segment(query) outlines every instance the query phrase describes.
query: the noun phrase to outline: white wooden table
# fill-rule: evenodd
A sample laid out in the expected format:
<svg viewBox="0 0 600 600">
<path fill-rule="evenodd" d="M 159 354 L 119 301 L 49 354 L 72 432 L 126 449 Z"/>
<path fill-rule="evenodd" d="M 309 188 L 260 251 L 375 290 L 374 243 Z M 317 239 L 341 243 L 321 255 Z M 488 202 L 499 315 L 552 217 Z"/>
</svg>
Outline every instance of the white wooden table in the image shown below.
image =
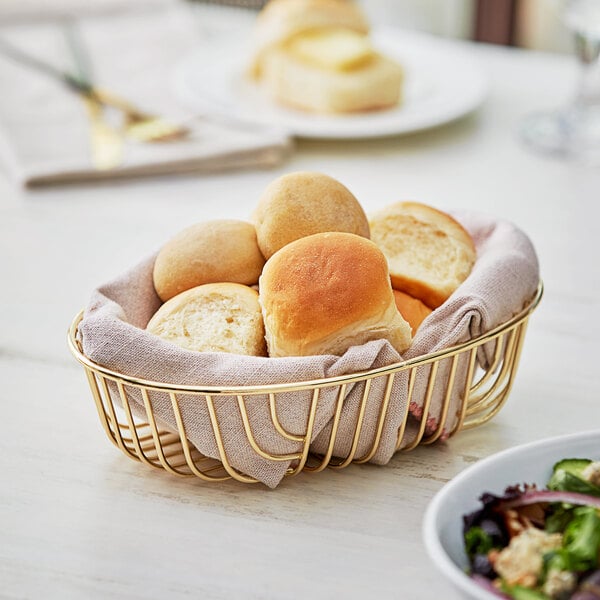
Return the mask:
<svg viewBox="0 0 600 600">
<path fill-rule="evenodd" d="M 576 74 L 569 58 L 513 50 L 472 46 L 491 78 L 490 98 L 476 115 L 439 129 L 407 137 L 364 142 L 300 142 L 293 158 L 277 170 L 139 180 L 93 186 L 74 186 L 26 192 L 0 176 L 0 360 L 2 432 L 0 439 L 0 597 L 5 598 L 404 598 L 408 599 L 459 598 L 429 561 L 421 540 L 421 520 L 428 501 L 448 480 L 479 459 L 516 444 L 598 426 L 600 387 L 598 364 L 600 285 L 598 226 L 600 215 L 600 171 L 532 155 L 522 148 L 515 137 L 519 119 L 531 110 L 558 105 L 567 96 Z M 459 434 L 448 442 L 395 456 L 386 467 L 365 465 L 288 479 L 276 490 L 232 482 L 210 486 L 194 479 L 177 479 L 127 459 L 109 443 L 102 433 L 83 372 L 67 352 L 66 331 L 73 316 L 86 302 L 94 286 L 108 280 L 147 255 L 178 230 L 194 222 L 217 217 L 247 218 L 263 188 L 279 174 L 301 169 L 321 170 L 339 179 L 351 189 L 368 211 L 401 199 L 413 199 L 446 208 L 473 208 L 516 221 L 531 237 L 538 249 L 546 292 L 541 304 L 532 317 L 517 378 L 507 405 L 490 424 Z"/>
</svg>

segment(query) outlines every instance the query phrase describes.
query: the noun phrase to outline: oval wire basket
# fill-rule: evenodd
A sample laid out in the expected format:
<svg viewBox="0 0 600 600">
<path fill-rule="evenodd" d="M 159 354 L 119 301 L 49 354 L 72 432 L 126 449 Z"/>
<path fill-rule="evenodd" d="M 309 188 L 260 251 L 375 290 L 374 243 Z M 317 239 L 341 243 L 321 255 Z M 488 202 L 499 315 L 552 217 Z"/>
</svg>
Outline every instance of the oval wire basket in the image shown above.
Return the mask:
<svg viewBox="0 0 600 600">
<path fill-rule="evenodd" d="M 342 468 L 352 463 L 368 463 L 378 450 L 395 378 L 401 373 L 408 374 L 408 399 L 397 435 L 396 450 L 410 451 L 420 444 L 431 444 L 442 437 L 449 438 L 461 430 L 481 425 L 496 415 L 506 401 L 514 380 L 529 318 L 543 296 L 542 283 L 528 305 L 513 318 L 481 336 L 448 349 L 372 370 L 316 380 L 271 385 L 218 387 L 178 385 L 137 378 L 113 371 L 93 362 L 84 355 L 76 333 L 84 312 L 76 316 L 69 329 L 68 344 L 72 353 L 84 368 L 102 426 L 109 439 L 130 458 L 179 476 L 195 476 L 206 481 L 222 481 L 231 478 L 253 484 L 258 480 L 242 473 L 232 466 L 227 454 L 213 398 L 217 396 L 232 396 L 237 401 L 247 440 L 254 451 L 268 461 L 290 461 L 286 476 L 296 475 L 301 471 L 319 472 L 326 467 Z M 220 460 L 204 456 L 188 441 L 179 403 L 182 395 L 195 397 L 206 404 Z M 298 443 L 302 449 L 296 453 L 276 454 L 267 452 L 257 443 L 249 421 L 246 400 L 257 395 L 267 396 L 272 425 L 282 438 Z M 277 395 L 298 391 L 311 392 L 311 403 L 304 432 L 291 434 L 283 427 L 277 413 Z M 360 382 L 364 384 L 351 446 L 345 457 L 333 456 L 341 413 L 348 386 Z M 335 388 L 337 400 L 326 451 L 322 454 L 311 453 L 310 446 L 320 392 L 326 388 Z M 373 382 L 381 378 L 385 382 L 384 395 L 380 404 L 376 430 L 368 451 L 357 456 L 365 409 Z M 177 432 L 161 429 L 154 414 L 152 395 L 168 393 L 177 425 Z M 422 414 L 409 443 L 404 439 L 410 415 L 409 406 L 417 378 L 426 374 L 422 404 Z M 441 385 L 443 399 L 434 431 L 426 431 L 432 398 Z M 450 429 L 446 429 L 453 390 L 460 390 L 458 410 Z M 485 344 L 493 344 L 492 358 L 484 368 L 477 361 L 478 350 Z M 132 393 L 142 398 L 146 414 L 142 420 L 132 408 Z M 441 363 L 447 359 L 449 368 L 439 369 Z M 457 369 L 460 359 L 467 368 Z"/>
</svg>

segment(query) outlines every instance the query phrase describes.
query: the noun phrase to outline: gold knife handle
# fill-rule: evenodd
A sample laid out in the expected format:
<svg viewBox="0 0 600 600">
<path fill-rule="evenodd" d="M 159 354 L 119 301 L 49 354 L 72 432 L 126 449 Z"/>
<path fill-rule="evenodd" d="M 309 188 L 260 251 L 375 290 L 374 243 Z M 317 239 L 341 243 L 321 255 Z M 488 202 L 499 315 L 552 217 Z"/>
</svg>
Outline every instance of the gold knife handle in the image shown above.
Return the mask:
<svg viewBox="0 0 600 600">
<path fill-rule="evenodd" d="M 92 96 L 86 95 L 82 96 L 88 113 L 90 125 L 91 147 L 91 156 L 94 167 L 98 170 L 108 170 L 116 168 L 122 162 L 123 152 L 123 140 L 121 134 L 105 122 L 101 103 Z"/>
</svg>

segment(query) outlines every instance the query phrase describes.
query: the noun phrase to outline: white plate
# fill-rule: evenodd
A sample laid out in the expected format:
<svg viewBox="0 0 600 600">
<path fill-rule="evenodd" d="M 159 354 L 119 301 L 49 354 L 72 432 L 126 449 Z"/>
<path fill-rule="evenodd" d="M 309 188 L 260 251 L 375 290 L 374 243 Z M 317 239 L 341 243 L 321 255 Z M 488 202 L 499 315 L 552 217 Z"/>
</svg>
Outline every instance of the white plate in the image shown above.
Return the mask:
<svg viewBox="0 0 600 600">
<path fill-rule="evenodd" d="M 498 600 L 496 596 L 480 587 L 463 570 L 469 565 L 464 550 L 462 534 L 462 516 L 480 507 L 479 497 L 485 491 L 501 495 L 508 485 L 534 483 L 544 488 L 551 474 L 553 465 L 560 459 L 576 457 L 600 460 L 600 430 L 586 432 L 544 440 L 506 450 L 474 464 L 444 486 L 429 504 L 424 517 L 423 534 L 426 548 L 433 562 L 448 579 L 469 598 L 480 600 Z"/>
<path fill-rule="evenodd" d="M 436 38 L 423 34 L 393 29 L 383 29 L 372 32 L 373 43 L 383 53 L 395 59 L 404 66 L 406 73 L 403 103 L 388 110 L 340 116 L 317 115 L 279 106 L 243 75 L 249 56 L 246 45 L 241 42 L 231 42 L 198 48 L 178 65 L 175 71 L 175 90 L 179 98 L 191 108 L 204 112 L 217 111 L 221 116 L 229 114 L 239 119 L 276 126 L 298 137 L 329 139 L 353 139 L 405 134 L 447 123 L 477 108 L 487 93 L 487 83 L 481 69 L 469 54 L 464 43 Z"/>
</svg>

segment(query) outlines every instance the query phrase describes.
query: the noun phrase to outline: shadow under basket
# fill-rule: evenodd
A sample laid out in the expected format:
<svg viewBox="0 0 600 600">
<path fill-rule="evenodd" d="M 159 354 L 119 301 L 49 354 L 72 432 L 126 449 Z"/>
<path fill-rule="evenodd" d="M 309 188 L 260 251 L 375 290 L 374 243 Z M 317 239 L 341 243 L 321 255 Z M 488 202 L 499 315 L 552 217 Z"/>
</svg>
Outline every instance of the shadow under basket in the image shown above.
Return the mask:
<svg viewBox="0 0 600 600">
<path fill-rule="evenodd" d="M 109 439 L 130 458 L 179 476 L 194 476 L 206 481 L 222 481 L 232 478 L 250 484 L 258 481 L 233 467 L 227 455 L 215 403 L 216 397 L 227 396 L 238 405 L 248 443 L 257 454 L 269 461 L 288 461 L 287 477 L 303 471 L 317 472 L 327 468 L 343 468 L 352 463 L 365 463 L 372 459 L 378 449 L 392 393 L 394 380 L 401 376 L 407 378 L 408 401 L 397 434 L 396 451 L 410 451 L 420 444 L 430 444 L 441 438 L 451 437 L 459 431 L 483 424 L 497 414 L 508 397 L 517 369 L 529 318 L 542 297 L 543 287 L 541 282 L 535 295 L 525 308 L 511 319 L 485 334 L 451 348 L 373 370 L 322 379 L 274 385 L 217 387 L 177 385 L 140 379 L 110 370 L 91 361 L 83 353 L 76 333 L 83 314 L 78 314 L 71 325 L 68 336 L 69 349 L 85 370 L 101 423 Z M 220 460 L 204 456 L 188 441 L 180 408 L 180 399 L 191 396 L 206 404 Z M 268 398 L 270 416 L 274 428 L 282 438 L 297 443 L 300 450 L 292 454 L 271 454 L 261 448 L 252 432 L 246 402 L 259 394 Z M 341 411 L 348 387 L 358 383 L 364 384 L 351 445 L 344 457 L 333 456 Z M 305 431 L 301 434 L 288 432 L 281 424 L 277 411 L 278 395 L 308 391 L 311 399 Z M 317 455 L 310 450 L 316 412 L 321 393 L 327 388 L 335 390 L 336 405 L 326 451 Z M 368 450 L 359 452 L 359 441 L 369 395 L 377 380 L 377 387 L 385 386 L 383 396 L 379 403 L 376 430 Z M 152 398 L 154 394 L 169 395 L 178 432 L 162 429 L 154 415 Z M 428 379 L 419 382 L 424 394 L 421 401 L 422 413 L 418 421 L 410 415 L 409 406 L 415 383 L 422 375 Z M 428 430 L 427 423 L 433 396 L 441 392 L 441 403 L 434 430 Z M 140 419 L 132 408 L 132 396 L 142 399 L 146 414 Z M 483 368 L 477 357 L 485 344 L 491 358 Z M 460 397 L 451 420 L 449 412 L 453 391 L 459 390 Z M 411 418 L 413 422 L 409 441 L 407 424 Z"/>
</svg>

